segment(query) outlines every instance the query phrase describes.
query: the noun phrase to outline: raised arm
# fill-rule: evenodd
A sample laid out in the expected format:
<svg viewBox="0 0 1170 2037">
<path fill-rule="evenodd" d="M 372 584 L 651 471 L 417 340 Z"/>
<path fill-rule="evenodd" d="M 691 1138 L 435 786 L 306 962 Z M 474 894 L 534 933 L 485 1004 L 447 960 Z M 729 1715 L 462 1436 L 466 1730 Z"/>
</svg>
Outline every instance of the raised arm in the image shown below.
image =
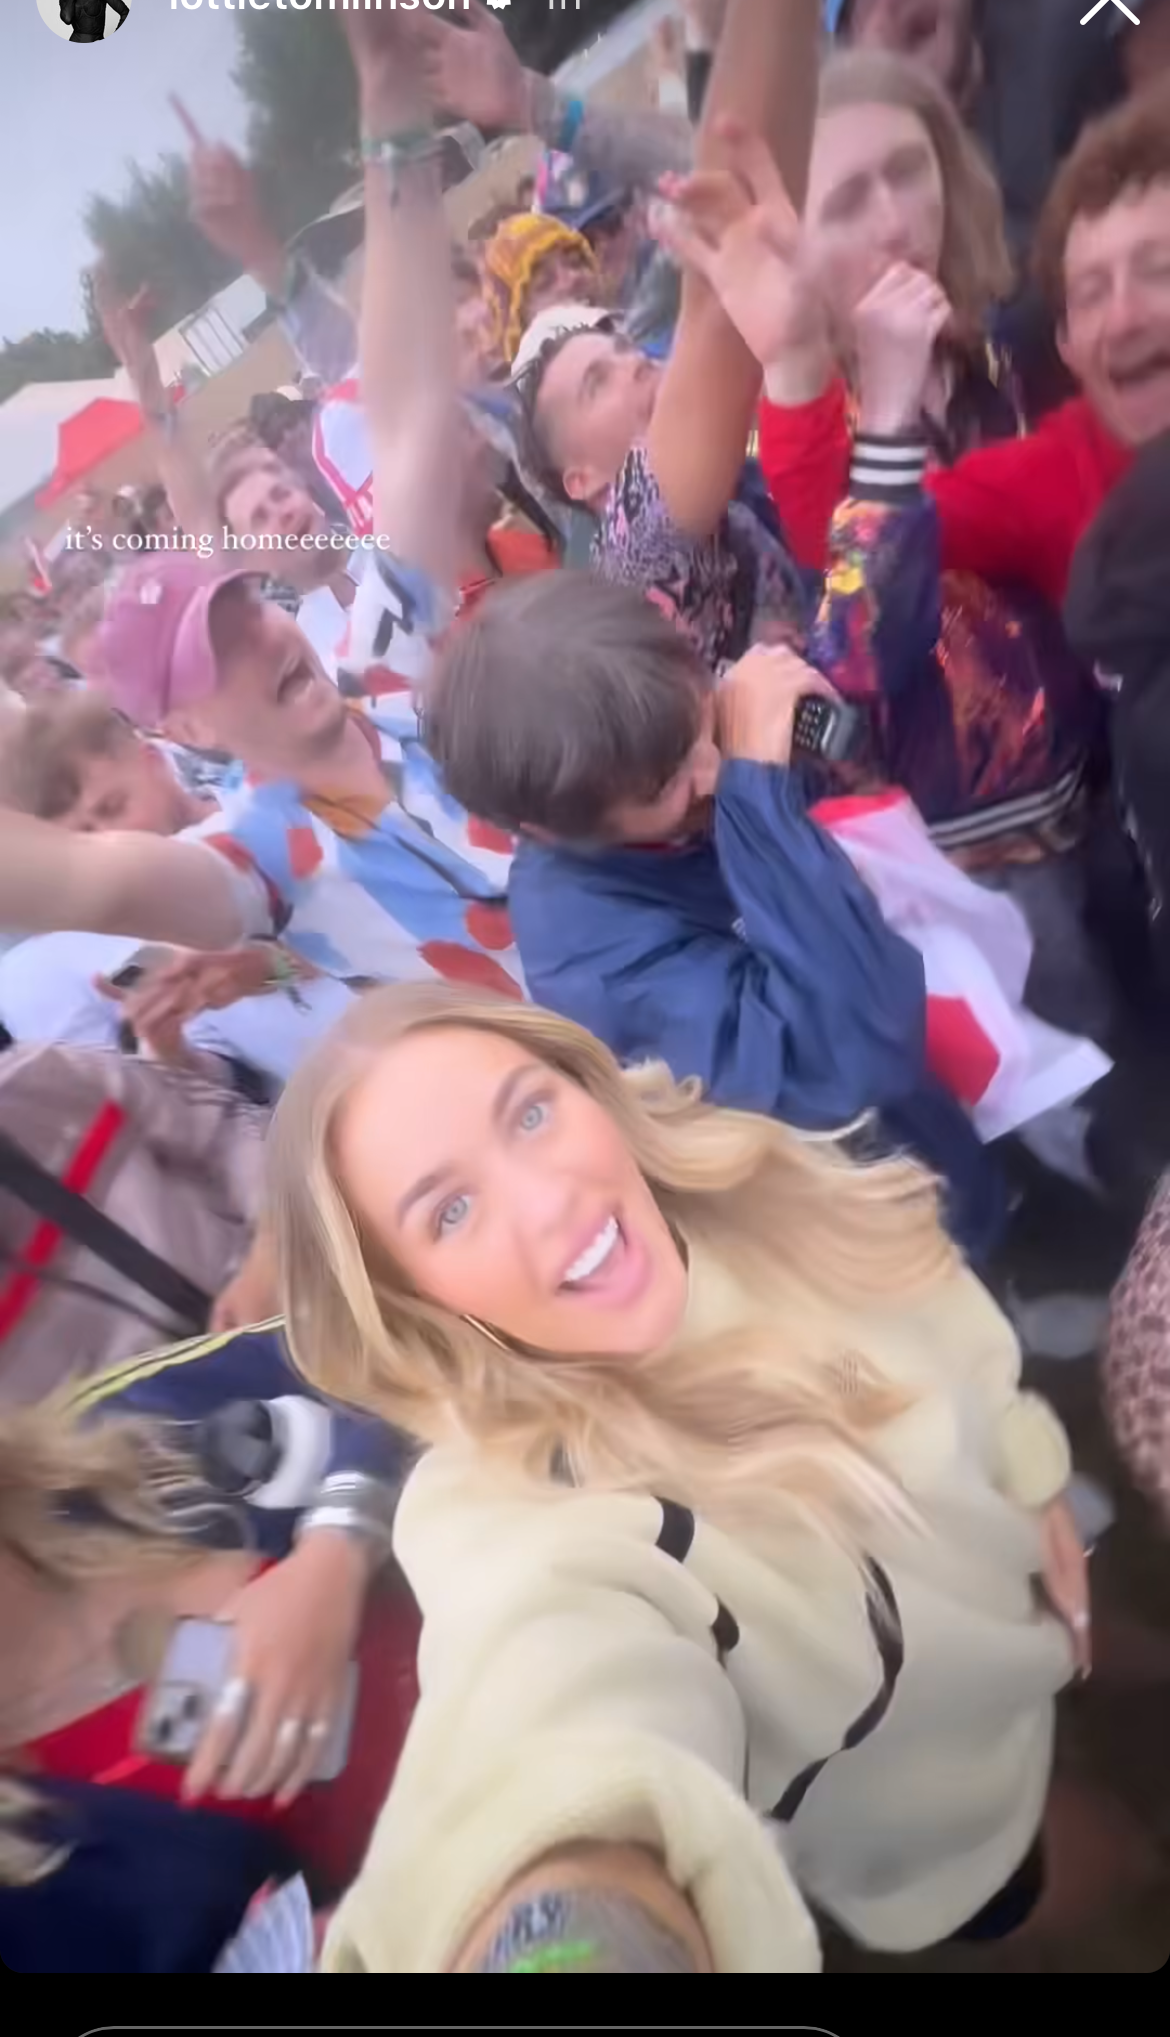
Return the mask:
<svg viewBox="0 0 1170 2037">
<path fill-rule="evenodd" d="M 25 932 L 74 931 L 113 933 L 181 946 L 211 949 L 228 948 L 259 927 L 249 926 L 241 879 L 226 859 L 204 844 L 130 832 L 83 836 L 8 810 L 0 810 L 0 925 Z"/>
<path fill-rule="evenodd" d="M 448 234 L 432 138 L 429 106 L 416 61 L 416 37 L 393 16 L 370 16 L 346 15 L 346 32 L 358 79 L 365 174 L 366 246 L 360 327 L 361 384 L 373 449 L 375 530 L 392 552 L 445 588 L 454 572 L 456 535 L 455 472 L 459 420 L 454 342 L 454 296 Z"/>
<path fill-rule="evenodd" d="M 155 350 L 146 326 L 147 289 L 126 300 L 119 294 L 108 271 L 100 266 L 93 273 L 94 302 L 108 343 L 126 372 L 151 439 L 160 475 L 180 528 L 194 536 L 212 535 L 219 544 L 220 524 L 215 495 L 204 456 L 192 439 L 181 408 L 172 402 L 163 384 Z"/>
<path fill-rule="evenodd" d="M 473 11 L 465 28 L 430 14 L 420 24 L 429 87 L 436 106 L 488 133 L 536 134 L 549 148 L 569 154 L 584 171 L 602 173 L 617 186 L 652 189 L 665 173 L 685 173 L 692 166 L 694 138 L 687 120 L 642 109 L 633 111 L 579 99 L 521 63 L 503 27 L 478 0 L 473 0 Z"/>
<path fill-rule="evenodd" d="M 685 277 L 681 318 L 652 423 L 649 444 L 651 465 L 673 519 L 697 539 L 709 535 L 728 506 L 742 467 L 761 388 L 761 366 L 700 269 L 690 266 Z M 817 0 L 732 0 L 707 98 L 697 149 L 699 180 L 740 169 L 743 157 L 727 137 L 728 121 L 757 135 L 797 208 L 803 203 L 811 148 L 820 19 Z"/>
<path fill-rule="evenodd" d="M 345 380 L 355 372 L 358 355 L 357 324 L 351 312 L 302 256 L 290 256 L 265 211 L 253 171 L 230 148 L 194 140 L 190 165 L 190 200 L 192 216 L 206 239 L 256 280 L 278 312 L 281 326 L 305 368 L 329 385 Z"/>
</svg>

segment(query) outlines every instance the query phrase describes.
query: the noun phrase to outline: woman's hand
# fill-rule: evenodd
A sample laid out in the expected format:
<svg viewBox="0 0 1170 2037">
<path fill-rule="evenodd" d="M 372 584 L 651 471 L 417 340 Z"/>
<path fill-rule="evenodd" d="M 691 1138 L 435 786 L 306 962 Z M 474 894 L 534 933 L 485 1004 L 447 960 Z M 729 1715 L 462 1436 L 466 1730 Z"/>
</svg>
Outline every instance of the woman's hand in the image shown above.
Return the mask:
<svg viewBox="0 0 1170 2037">
<path fill-rule="evenodd" d="M 272 1795 L 283 1808 L 310 1782 L 332 1734 L 358 1640 L 370 1568 L 368 1554 L 358 1542 L 338 1531 L 323 1529 L 307 1534 L 288 1558 L 247 1585 L 218 1615 L 235 1629 L 231 1676 L 183 1781 L 183 1800 L 191 1803 L 211 1793 L 226 1800 Z"/>
<path fill-rule="evenodd" d="M 394 12 L 346 10 L 341 25 L 348 44 L 357 79 L 363 132 L 379 140 L 396 131 L 416 127 L 422 118 L 429 117 L 430 101 L 422 66 L 426 46 L 425 23 L 412 24 Z"/>
<path fill-rule="evenodd" d="M 900 262 L 890 267 L 857 307 L 854 316 L 854 348 L 860 408 L 859 431 L 881 437 L 900 435 L 919 425 L 934 365 L 935 349 L 953 314 L 945 292 L 930 276 Z"/>
<path fill-rule="evenodd" d="M 192 217 L 207 240 L 260 282 L 271 295 L 279 292 L 285 279 L 286 257 L 283 243 L 265 214 L 254 173 L 230 148 L 198 139 L 193 142 L 189 168 L 189 200 Z"/>
<path fill-rule="evenodd" d="M 157 417 L 166 411 L 167 400 L 154 346 L 148 330 L 149 291 L 144 285 L 128 299 L 117 287 L 108 266 L 99 262 L 91 272 L 94 305 L 107 343 L 128 375 L 140 407 L 147 416 Z"/>
<path fill-rule="evenodd" d="M 410 28 L 417 41 L 419 59 L 432 101 L 452 117 L 465 120 L 487 134 L 526 132 L 530 124 L 529 80 L 526 72 L 503 27 L 478 0 L 474 0 L 471 16 L 465 28 L 432 16 L 420 16 Z"/>
<path fill-rule="evenodd" d="M 827 343 L 827 327 L 818 299 L 801 267 L 801 226 L 769 149 L 759 136 L 746 135 L 725 122 L 721 131 L 732 160 L 732 170 L 664 180 L 661 189 L 671 208 L 656 222 L 656 236 L 678 262 L 704 278 L 762 368 L 793 350 Z"/>
<path fill-rule="evenodd" d="M 1052 1607 L 1068 1627 L 1078 1668 L 1083 1677 L 1090 1675 L 1092 1663 L 1091 1603 L 1088 1564 L 1074 1517 L 1066 1501 L 1059 1500 L 1045 1510 L 1042 1520 L 1043 1549 L 1044 1553 L 1042 1577 Z"/>
<path fill-rule="evenodd" d="M 97 986 L 104 995 L 121 1004 L 124 1018 L 143 1045 L 150 1048 L 158 1035 L 169 1039 L 186 1024 L 206 1011 L 226 1009 L 240 1000 L 272 992 L 280 986 L 273 973 L 273 949 L 266 943 L 255 943 L 218 953 L 188 953 L 163 964 L 130 989 L 122 990 L 104 978 L 97 978 Z"/>
<path fill-rule="evenodd" d="M 732 158 L 733 170 L 664 180 L 661 189 L 669 207 L 655 222 L 655 235 L 679 263 L 703 277 L 761 367 L 768 369 L 792 354 L 826 356 L 829 350 L 827 317 L 801 263 L 801 227 L 771 153 L 761 138 L 741 133 L 729 122 L 721 130 Z"/>
</svg>

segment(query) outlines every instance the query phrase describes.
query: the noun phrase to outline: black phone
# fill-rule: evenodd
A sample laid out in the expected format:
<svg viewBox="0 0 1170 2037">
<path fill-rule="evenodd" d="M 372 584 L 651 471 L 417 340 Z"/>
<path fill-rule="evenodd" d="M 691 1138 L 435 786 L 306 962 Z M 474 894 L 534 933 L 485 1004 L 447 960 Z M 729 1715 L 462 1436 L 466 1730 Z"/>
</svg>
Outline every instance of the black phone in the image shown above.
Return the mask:
<svg viewBox="0 0 1170 2037">
<path fill-rule="evenodd" d="M 809 694 L 799 700 L 794 721 L 792 749 L 794 758 L 802 757 L 829 764 L 842 764 L 849 761 L 858 751 L 864 739 L 865 719 L 862 711 L 846 702 L 829 699 L 821 695 Z"/>
</svg>

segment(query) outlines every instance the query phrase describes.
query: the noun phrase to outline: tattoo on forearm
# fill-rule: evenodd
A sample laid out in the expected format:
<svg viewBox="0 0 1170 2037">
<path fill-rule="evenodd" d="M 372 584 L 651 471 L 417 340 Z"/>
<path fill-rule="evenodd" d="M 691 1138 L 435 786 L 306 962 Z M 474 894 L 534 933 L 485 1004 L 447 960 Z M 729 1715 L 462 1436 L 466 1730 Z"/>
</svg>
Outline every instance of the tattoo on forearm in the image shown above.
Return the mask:
<svg viewBox="0 0 1170 2037">
<path fill-rule="evenodd" d="M 692 1973 L 699 1970 L 690 1948 L 640 1904 L 628 1897 L 596 1891 L 543 1894 L 517 1904 L 475 1970 L 486 1973 Z"/>
</svg>

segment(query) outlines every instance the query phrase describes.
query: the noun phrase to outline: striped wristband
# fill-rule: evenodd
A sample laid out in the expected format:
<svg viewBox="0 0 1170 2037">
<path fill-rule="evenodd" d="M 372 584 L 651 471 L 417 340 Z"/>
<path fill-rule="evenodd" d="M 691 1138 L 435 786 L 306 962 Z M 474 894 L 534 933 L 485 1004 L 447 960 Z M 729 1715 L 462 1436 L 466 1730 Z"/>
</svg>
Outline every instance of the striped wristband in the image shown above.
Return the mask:
<svg viewBox="0 0 1170 2037">
<path fill-rule="evenodd" d="M 850 479 L 850 493 L 855 498 L 898 506 L 914 500 L 921 488 L 928 462 L 928 448 L 919 434 L 892 437 L 858 434 L 854 442 Z"/>
</svg>

